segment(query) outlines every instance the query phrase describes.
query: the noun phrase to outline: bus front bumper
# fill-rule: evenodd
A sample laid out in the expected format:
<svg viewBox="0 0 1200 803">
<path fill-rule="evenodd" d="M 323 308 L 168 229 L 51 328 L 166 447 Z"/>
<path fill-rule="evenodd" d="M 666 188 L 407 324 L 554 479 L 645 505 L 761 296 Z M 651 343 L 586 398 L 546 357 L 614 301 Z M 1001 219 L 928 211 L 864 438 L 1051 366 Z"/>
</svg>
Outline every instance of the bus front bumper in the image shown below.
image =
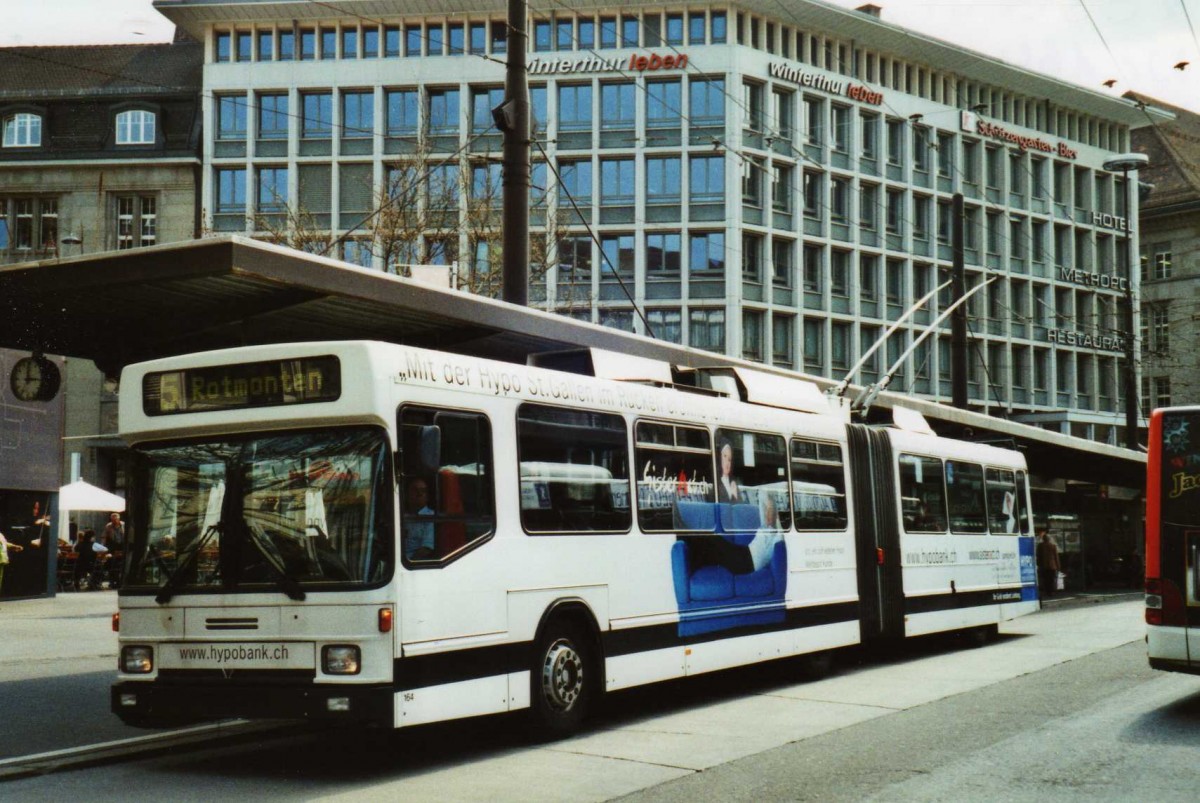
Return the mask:
<svg viewBox="0 0 1200 803">
<path fill-rule="evenodd" d="M 358 724 L 394 728 L 394 690 L 389 686 L 271 685 L 179 683 L 164 684 L 154 681 L 120 681 L 111 686 L 111 709 L 126 724 L 141 727 L 170 727 L 190 723 L 228 719 L 289 719 L 328 723 Z"/>
</svg>

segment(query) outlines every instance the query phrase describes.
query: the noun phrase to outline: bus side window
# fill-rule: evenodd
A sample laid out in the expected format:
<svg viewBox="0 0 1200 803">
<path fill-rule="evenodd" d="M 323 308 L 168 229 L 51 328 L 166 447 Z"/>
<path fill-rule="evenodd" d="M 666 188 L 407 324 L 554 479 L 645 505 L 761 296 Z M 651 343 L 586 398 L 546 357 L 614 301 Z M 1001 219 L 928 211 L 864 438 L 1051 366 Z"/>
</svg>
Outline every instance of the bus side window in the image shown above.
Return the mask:
<svg viewBox="0 0 1200 803">
<path fill-rule="evenodd" d="M 491 432 L 489 420 L 481 414 L 441 411 L 418 407 L 404 407 L 400 412 L 401 489 L 401 531 L 405 561 L 416 564 L 438 563 L 491 536 L 495 528 L 495 513 Z"/>
<path fill-rule="evenodd" d="M 795 525 L 797 530 L 844 530 L 848 524 L 844 467 L 841 447 L 837 444 L 797 439 L 791 441 L 791 494 L 795 511 Z"/>
<path fill-rule="evenodd" d="M 532 533 L 624 532 L 631 526 L 629 453 L 625 421 L 620 415 L 523 403 L 518 410 L 517 423 L 521 519 L 525 531 Z"/>
<path fill-rule="evenodd" d="M 989 526 L 991 534 L 1002 534 L 1017 535 L 1020 509 L 1018 489 L 1013 470 L 986 468 L 987 501 Z"/>
<path fill-rule="evenodd" d="M 713 458 L 709 431 L 700 428 L 640 420 L 635 427 L 635 454 L 638 519 L 640 528 L 645 532 L 703 531 L 712 532 L 715 527 L 715 488 L 713 478 Z"/>
<path fill-rule="evenodd" d="M 946 483 L 949 506 L 951 532 L 975 534 L 988 532 L 988 528 L 983 469 L 980 465 L 955 461 L 946 461 Z"/>
<path fill-rule="evenodd" d="M 941 459 L 902 454 L 899 459 L 900 486 L 903 522 L 906 532 L 944 533 L 947 529 L 945 478 Z"/>
<path fill-rule="evenodd" d="M 1017 471 L 1017 495 L 1018 525 L 1020 534 L 1027 535 L 1032 535 L 1029 518 L 1029 511 L 1028 500 L 1029 498 L 1028 477 L 1025 471 Z"/>
<path fill-rule="evenodd" d="M 790 523 L 791 504 L 788 491 L 788 445 L 782 436 L 729 429 L 718 429 L 715 436 L 716 448 L 716 489 L 721 530 L 725 532 L 753 532 L 761 528 L 777 530 L 785 523 Z"/>
</svg>

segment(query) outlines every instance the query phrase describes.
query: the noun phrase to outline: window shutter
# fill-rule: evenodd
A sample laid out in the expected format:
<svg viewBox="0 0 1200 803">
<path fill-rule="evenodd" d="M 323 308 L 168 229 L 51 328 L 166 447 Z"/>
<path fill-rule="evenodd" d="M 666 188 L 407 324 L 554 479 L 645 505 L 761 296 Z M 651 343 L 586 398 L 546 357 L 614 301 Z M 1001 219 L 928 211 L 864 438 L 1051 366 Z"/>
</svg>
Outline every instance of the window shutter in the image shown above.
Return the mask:
<svg viewBox="0 0 1200 803">
<path fill-rule="evenodd" d="M 349 212 L 366 213 L 372 209 L 374 196 L 373 189 L 373 164 L 343 164 L 340 169 L 339 196 L 341 213 Z"/>
<path fill-rule="evenodd" d="M 331 180 L 331 165 L 299 165 L 299 201 L 301 210 L 314 214 L 327 214 L 331 212 L 332 201 Z"/>
</svg>

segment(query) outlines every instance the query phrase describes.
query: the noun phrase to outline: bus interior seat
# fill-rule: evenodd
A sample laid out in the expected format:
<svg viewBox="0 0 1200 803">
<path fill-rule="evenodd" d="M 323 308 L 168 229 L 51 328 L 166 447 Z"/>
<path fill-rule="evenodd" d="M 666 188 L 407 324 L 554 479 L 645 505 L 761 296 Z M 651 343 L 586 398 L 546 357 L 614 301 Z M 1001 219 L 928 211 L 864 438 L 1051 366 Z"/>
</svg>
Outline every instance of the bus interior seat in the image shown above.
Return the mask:
<svg viewBox="0 0 1200 803">
<path fill-rule="evenodd" d="M 438 509 L 439 516 L 461 517 L 465 514 L 461 487 L 458 474 L 451 469 L 442 468 L 437 475 L 439 488 Z M 436 541 L 437 551 L 440 556 L 448 555 L 461 548 L 466 544 L 466 533 L 465 522 L 460 521 L 438 521 L 437 526 Z"/>
</svg>

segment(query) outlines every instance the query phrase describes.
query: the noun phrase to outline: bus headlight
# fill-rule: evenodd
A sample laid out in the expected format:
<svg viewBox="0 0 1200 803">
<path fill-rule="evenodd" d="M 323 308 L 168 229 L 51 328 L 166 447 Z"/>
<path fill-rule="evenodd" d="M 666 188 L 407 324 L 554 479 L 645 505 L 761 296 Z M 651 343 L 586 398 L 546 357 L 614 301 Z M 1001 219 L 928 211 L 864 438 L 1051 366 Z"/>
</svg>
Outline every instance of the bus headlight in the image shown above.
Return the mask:
<svg viewBox="0 0 1200 803">
<path fill-rule="evenodd" d="M 125 674 L 143 674 L 152 672 L 154 667 L 152 647 L 143 645 L 123 646 L 121 652 L 120 668 Z"/>
<path fill-rule="evenodd" d="M 353 675 L 358 674 L 361 668 L 361 655 L 359 647 L 351 645 L 328 645 L 322 648 L 322 663 L 324 673 L 334 675 Z"/>
</svg>

